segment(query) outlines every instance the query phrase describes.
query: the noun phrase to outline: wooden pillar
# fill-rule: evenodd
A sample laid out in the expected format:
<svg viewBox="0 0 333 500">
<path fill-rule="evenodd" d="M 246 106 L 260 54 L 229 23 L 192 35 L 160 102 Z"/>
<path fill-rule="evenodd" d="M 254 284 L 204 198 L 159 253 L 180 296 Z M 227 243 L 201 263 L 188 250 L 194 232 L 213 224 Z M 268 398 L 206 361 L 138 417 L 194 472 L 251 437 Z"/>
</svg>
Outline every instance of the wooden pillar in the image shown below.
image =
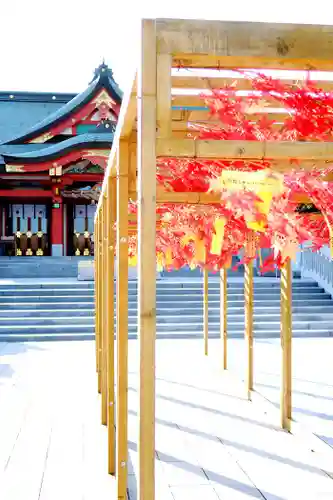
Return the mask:
<svg viewBox="0 0 333 500">
<path fill-rule="evenodd" d="M 63 206 L 61 197 L 57 196 L 52 200 L 51 223 L 51 255 L 57 257 L 65 255 L 64 248 L 63 233 L 64 235 L 63 225 L 64 221 L 63 214 Z"/>
<path fill-rule="evenodd" d="M 209 326 L 208 311 L 209 307 L 208 296 L 208 270 L 205 268 L 203 272 L 203 313 L 204 335 L 204 350 L 206 357 L 208 354 L 208 342 Z"/>
<path fill-rule="evenodd" d="M 121 140 L 118 149 L 117 174 L 117 291 L 117 411 L 116 442 L 117 500 L 127 500 L 127 466 L 128 446 L 127 437 L 128 433 L 127 429 L 128 421 L 128 373 L 128 185 L 129 163 L 129 147 L 127 142 Z"/>
<path fill-rule="evenodd" d="M 102 376 L 101 374 L 102 370 L 101 366 L 102 350 L 102 311 L 103 307 L 102 292 L 102 238 L 102 207 L 99 212 L 98 223 L 98 282 L 94 285 L 97 287 L 98 299 L 98 350 L 97 354 L 98 358 L 98 391 L 101 395 L 102 385 Z"/>
<path fill-rule="evenodd" d="M 281 396 L 281 424 L 282 428 L 290 431 L 292 414 L 292 272 L 290 259 L 287 261 L 281 270 L 281 338 L 282 360 L 282 373 Z"/>
<path fill-rule="evenodd" d="M 220 334 L 222 347 L 223 357 L 223 369 L 226 370 L 227 368 L 227 353 L 228 355 L 227 348 L 227 314 L 228 308 L 227 285 L 227 270 L 224 266 L 224 268 L 220 270 Z"/>
<path fill-rule="evenodd" d="M 103 425 L 107 425 L 107 333 L 106 322 L 107 300 L 106 292 L 107 292 L 106 268 L 107 258 L 107 227 L 106 220 L 107 222 L 106 203 L 106 195 L 103 195 L 103 201 L 101 209 L 101 222 L 102 230 L 101 251 L 102 249 L 101 258 L 101 301 L 102 305 L 101 312 L 101 322 L 100 326 L 101 332 L 101 420 Z"/>
<path fill-rule="evenodd" d="M 155 496 L 155 350 L 156 328 L 156 28 L 154 20 L 143 20 L 141 27 L 141 62 L 138 73 L 138 118 L 137 122 L 138 136 L 138 235 L 138 329 L 140 352 L 139 423 L 139 473 L 138 500 L 154 500 Z"/>
<path fill-rule="evenodd" d="M 114 475 L 115 473 L 115 392 L 114 387 L 115 381 L 114 370 L 115 372 L 114 353 L 114 335 L 115 331 L 114 326 L 114 308 L 115 304 L 114 297 L 114 274 L 115 234 L 114 225 L 116 221 L 116 178 L 110 177 L 108 182 L 107 205 L 107 237 L 108 241 L 107 250 L 107 267 L 106 271 L 108 304 L 107 305 L 107 387 L 108 395 L 107 399 L 108 403 L 107 423 L 108 427 L 108 473 Z"/>
<path fill-rule="evenodd" d="M 94 231 L 95 239 L 95 252 L 94 256 L 95 272 L 95 336 L 96 358 L 96 371 L 99 375 L 99 326 L 100 318 L 99 303 L 100 299 L 99 292 L 99 261 L 100 263 L 99 254 L 99 222 L 100 218 L 98 213 L 95 222 L 95 227 Z"/>
<path fill-rule="evenodd" d="M 253 388 L 253 261 L 251 261 L 245 265 L 244 293 L 245 303 L 245 332 L 246 350 L 247 354 L 246 387 L 248 394 L 248 398 L 250 399 Z"/>
<path fill-rule="evenodd" d="M 330 244 L 330 255 L 332 260 L 333 258 L 333 230 L 332 226 L 328 223 L 329 225 L 329 230 L 330 240 L 329 238 Z"/>
<path fill-rule="evenodd" d="M 333 226 L 328 217 L 324 212 L 323 215 L 323 216 L 328 228 L 329 232 L 329 240 L 330 254 L 332 260 L 333 258 Z"/>
</svg>

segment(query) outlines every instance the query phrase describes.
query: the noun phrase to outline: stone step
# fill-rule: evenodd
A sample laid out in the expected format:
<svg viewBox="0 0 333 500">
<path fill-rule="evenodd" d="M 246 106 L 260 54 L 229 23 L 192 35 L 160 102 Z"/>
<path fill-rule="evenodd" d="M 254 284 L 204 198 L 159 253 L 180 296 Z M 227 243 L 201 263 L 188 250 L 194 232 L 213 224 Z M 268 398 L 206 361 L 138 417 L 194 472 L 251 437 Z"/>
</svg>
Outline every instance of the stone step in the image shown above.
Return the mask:
<svg viewBox="0 0 333 500">
<path fill-rule="evenodd" d="M 31 303 L 39 302 L 56 303 L 59 301 L 62 302 L 72 302 L 73 298 L 77 301 L 83 303 L 94 303 L 94 295 L 89 294 L 79 295 L 75 295 L 74 297 L 72 295 L 65 295 L 61 296 L 55 295 L 32 295 L 34 296 L 16 295 L 2 296 L 0 299 L 0 304 L 5 305 L 8 303 L 16 303 L 18 304 L 22 302 Z"/>
<path fill-rule="evenodd" d="M 0 322 L 0 332 L 14 333 L 19 331 L 26 332 L 32 332 L 40 330 L 41 328 L 47 330 L 51 328 L 53 330 L 62 331 L 70 328 L 94 331 L 94 318 L 79 317 L 53 318 L 24 318 L 13 320 L 3 318 Z M 157 318 L 156 330 L 161 332 L 170 330 L 173 331 L 203 331 L 203 320 L 201 317 L 193 318 L 188 318 L 184 317 L 182 321 L 180 318 L 170 318 L 170 321 L 161 318 Z M 324 320 L 312 321 L 293 319 L 293 332 L 300 330 L 310 330 L 315 329 L 326 330 L 333 333 L 333 324 L 331 320 Z M 275 320 L 254 321 L 254 331 L 268 330 L 275 331 L 280 331 L 280 324 L 279 317 Z M 244 330 L 244 319 L 240 317 L 238 321 L 228 321 L 228 331 L 235 331 Z M 220 320 L 208 322 L 210 331 L 219 331 L 220 327 Z M 128 326 L 128 331 L 132 332 L 137 330 L 137 320 L 131 319 Z"/>
<path fill-rule="evenodd" d="M 10 290 L 6 289 L 4 290 L 0 290 L 0 302 L 3 297 L 13 297 L 11 296 L 20 297 L 25 297 L 58 296 L 82 296 L 80 295 L 89 296 L 94 296 L 95 292 L 93 288 L 70 288 L 66 289 L 30 289 Z"/>
<path fill-rule="evenodd" d="M 84 289 L 94 289 L 95 287 L 94 282 L 82 282 L 74 280 L 67 283 L 64 281 L 60 283 L 49 281 L 43 283 L 28 282 L 22 280 L 22 282 L 18 281 L 14 283 L 9 282 L 3 283 L 0 282 L 0 290 L 5 290 L 12 291 L 16 289 L 19 290 L 31 289 L 35 290 L 44 289 L 67 289 L 71 288 Z M 201 280 L 189 280 L 179 281 L 167 280 L 158 280 L 156 284 L 157 289 L 163 288 L 161 289 L 188 288 L 203 289 L 203 285 Z M 254 281 L 254 288 L 256 289 L 263 288 L 269 290 L 272 288 L 280 288 L 280 281 L 278 280 L 271 281 L 269 280 L 262 279 L 259 281 Z M 299 280 L 295 280 L 293 283 L 293 288 L 318 288 L 318 284 L 312 280 L 307 281 Z M 244 289 L 244 284 L 243 280 L 231 281 L 229 279 L 228 286 L 229 289 Z M 219 289 L 220 285 L 219 279 L 209 281 L 209 289 Z M 137 290 L 138 285 L 137 280 L 129 280 L 129 289 L 136 288 Z"/>
<path fill-rule="evenodd" d="M 23 295 L 27 296 L 46 295 L 64 295 L 68 294 L 75 295 L 87 294 L 94 295 L 95 292 L 93 288 L 70 288 L 66 289 L 28 289 L 12 290 L 6 289 L 0 290 L 0 297 L 5 296 L 10 296 L 14 294 L 17 296 Z M 184 295 L 185 296 L 194 296 L 203 294 L 203 288 L 177 288 L 169 289 L 157 288 L 157 295 L 164 296 Z M 301 295 L 311 294 L 324 293 L 324 289 L 317 287 L 306 287 L 293 289 L 293 293 Z M 258 295 L 270 294 L 279 295 L 281 290 L 273 288 L 264 289 L 263 287 L 258 289 L 254 289 L 254 294 Z M 243 288 L 235 289 L 232 288 L 228 290 L 228 296 L 243 294 L 244 292 Z M 208 292 L 211 295 L 219 295 L 219 289 L 210 288 Z M 136 288 L 129 288 L 128 291 L 129 295 L 137 295 L 138 292 Z"/>
<path fill-rule="evenodd" d="M 45 316 L 33 314 L 0 316 L 0 325 L 8 325 L 9 327 L 13 325 L 51 325 L 78 324 L 90 325 L 95 323 L 95 316 L 92 310 L 89 315 L 81 311 L 74 315 L 64 315 L 62 311 L 57 315 L 54 314 Z M 184 311 L 183 315 L 167 314 L 161 314 L 157 312 L 157 326 L 172 325 L 174 329 L 176 324 L 180 328 L 187 324 L 203 325 L 203 314 L 191 314 L 191 311 Z M 293 324 L 294 328 L 301 326 L 305 328 L 311 328 L 314 322 L 316 325 L 324 323 L 333 329 L 333 313 L 309 314 L 302 314 L 294 314 L 293 319 Z M 259 328 L 263 325 L 280 325 L 280 312 L 273 314 L 254 314 L 254 326 Z M 228 328 L 234 328 L 235 325 L 244 325 L 245 321 L 243 311 L 241 313 L 228 316 Z M 220 325 L 220 314 L 209 312 L 209 322 L 210 326 Z M 129 314 L 129 328 L 137 324 L 137 314 L 133 312 Z M 304 326 L 306 322 L 310 326 Z"/>
<path fill-rule="evenodd" d="M 42 328 L 38 331 L 18 332 L 2 333 L 0 330 L 0 342 L 55 341 L 72 341 L 95 340 L 94 330 L 88 331 L 81 329 L 76 330 L 69 328 L 62 331 L 52 330 L 46 330 Z M 198 331 L 175 331 L 169 330 L 166 332 L 157 332 L 156 339 L 179 339 L 202 338 L 202 332 Z M 298 330 L 293 333 L 293 338 L 318 338 L 333 337 L 333 332 L 326 330 L 315 329 L 311 330 Z M 254 333 L 254 338 L 274 339 L 280 337 L 280 331 L 262 330 Z M 235 330 L 228 333 L 228 338 L 244 338 L 244 330 Z M 211 339 L 220 337 L 220 332 L 210 331 L 209 336 Z M 137 332 L 128 334 L 128 339 L 138 339 Z"/>
<path fill-rule="evenodd" d="M 73 308 L 77 309 L 75 316 L 90 317 L 95 315 L 95 310 L 92 304 L 80 304 L 74 303 L 72 308 L 68 308 L 68 303 L 63 303 L 62 309 L 57 302 L 57 308 L 50 309 L 50 304 L 48 303 L 43 307 L 38 307 L 34 304 L 28 304 L 29 307 L 21 308 L 22 304 L 16 304 L 8 312 L 8 308 L 0 309 L 0 318 L 27 318 L 31 317 L 42 318 L 57 316 L 65 317 L 73 315 Z M 327 320 L 327 315 L 333 315 L 333 302 L 327 300 L 327 305 L 317 306 L 299 306 L 293 308 L 293 318 L 304 317 L 310 320 L 315 320 L 325 317 Z M 196 316 L 203 314 L 203 306 L 202 303 L 195 307 L 189 306 L 169 308 L 157 307 L 157 317 L 182 316 L 187 315 L 192 317 L 193 313 Z M 256 306 L 254 310 L 254 317 L 258 319 L 263 318 L 269 315 L 269 317 L 279 317 L 280 313 L 280 305 L 279 303 L 274 307 L 268 307 Z M 228 306 L 228 316 L 232 322 L 234 317 L 240 317 L 244 312 L 244 307 L 232 307 Z M 220 318 L 220 307 L 209 307 L 209 319 Z M 135 318 L 137 315 L 137 307 L 129 306 L 129 318 Z"/>
<path fill-rule="evenodd" d="M 94 295 L 93 291 L 74 291 L 69 293 L 66 291 L 56 291 L 53 293 L 49 291 L 41 292 L 36 293 L 29 293 L 25 294 L 24 292 L 12 294 L 0 294 L 0 302 L 24 301 L 31 302 L 43 301 L 72 300 L 74 296 L 77 301 L 94 300 Z M 184 292 L 168 294 L 158 291 L 157 294 L 157 300 L 164 301 L 169 301 L 177 296 L 177 299 L 183 302 L 198 301 L 204 294 L 194 291 L 192 293 Z M 318 288 L 311 291 L 303 290 L 293 291 L 292 298 L 307 300 L 317 298 L 331 298 L 331 295 Z M 271 291 L 270 294 L 260 291 L 256 291 L 254 295 L 255 299 L 260 300 L 266 299 L 268 294 L 270 298 L 280 298 L 280 291 Z M 243 299 L 244 295 L 241 291 L 237 292 L 232 291 L 228 293 L 228 300 L 239 300 Z M 208 295 L 208 300 L 218 300 L 220 296 L 219 291 L 210 291 Z M 137 292 L 129 293 L 129 301 L 137 301 Z"/>
<path fill-rule="evenodd" d="M 0 317 L 0 328 L 5 326 L 10 329 L 13 327 L 27 327 L 31 328 L 42 326 L 48 327 L 49 326 L 58 326 L 62 329 L 67 327 L 70 325 L 75 325 L 79 327 L 81 325 L 85 327 L 88 326 L 95 326 L 95 317 L 92 313 L 90 316 L 77 314 L 71 315 L 64 316 L 64 315 L 44 317 L 33 316 L 19 317 Z"/>
<path fill-rule="evenodd" d="M 94 283 L 81 282 L 65 283 L 52 283 L 38 284 L 30 283 L 24 282 L 26 283 L 14 283 L 16 284 L 6 283 L 0 284 L 0 292 L 7 291 L 12 293 L 16 291 L 34 290 L 37 293 L 42 290 L 42 291 L 55 290 L 67 290 L 71 289 L 84 290 L 95 290 Z"/>
<path fill-rule="evenodd" d="M 93 297 L 87 297 L 83 299 L 73 301 L 73 297 L 58 297 L 56 301 L 54 297 L 47 299 L 41 297 L 38 301 L 29 297 L 20 297 L 19 300 L 15 300 L 11 297 L 12 302 L 5 300 L 0 300 L 0 310 L 13 309 L 26 309 L 37 308 L 40 310 L 45 309 L 49 309 L 51 305 L 57 308 L 69 308 L 71 309 L 93 307 L 95 302 Z M 182 310 L 185 308 L 202 308 L 203 304 L 202 298 L 189 301 L 177 300 L 161 300 L 157 297 L 157 308 L 172 308 L 181 306 Z M 325 306 L 332 305 L 332 297 L 321 294 L 311 299 L 306 300 L 307 307 L 316 306 Z M 254 306 L 280 308 L 280 298 L 278 298 L 265 300 L 255 299 Z M 228 309 L 237 308 L 241 311 L 244 307 L 244 297 L 238 299 L 228 300 Z M 292 302 L 294 307 L 304 306 L 304 300 L 296 297 Z M 220 299 L 217 298 L 213 300 L 209 300 L 209 307 L 219 307 Z M 135 309 L 137 305 L 137 298 L 129 301 L 129 308 Z"/>
<path fill-rule="evenodd" d="M 177 321 L 175 322 L 162 322 L 158 319 L 157 325 L 156 327 L 157 331 L 185 331 L 189 330 L 194 331 L 198 330 L 203 331 L 203 321 L 191 322 L 186 323 Z M 317 329 L 326 330 L 333 333 L 333 325 L 332 321 L 326 321 L 324 320 L 311 322 L 307 321 L 293 320 L 293 333 L 297 330 L 308 330 Z M 279 319 L 275 321 L 254 322 L 254 331 L 268 330 L 273 331 L 280 332 L 280 323 Z M 244 321 L 235 322 L 228 322 L 228 331 L 239 330 L 244 331 Z M 210 331 L 219 331 L 220 325 L 220 321 L 210 322 L 209 327 Z M 128 324 L 128 331 L 131 332 L 137 330 L 137 322 Z"/>
<path fill-rule="evenodd" d="M 19 269 L 16 267 L 12 269 L 4 268 L 0 270 L 1 279 L 16 279 L 27 278 L 31 279 L 42 278 L 59 278 L 60 275 L 63 278 L 76 278 L 78 274 L 77 266 L 64 267 L 62 266 L 55 266 L 31 269 L 33 268 L 23 269 Z"/>
<path fill-rule="evenodd" d="M 11 319 L 11 321 L 15 321 L 15 319 L 40 318 L 65 317 L 73 317 L 73 309 L 64 308 L 62 309 L 55 308 L 49 309 L 36 309 L 35 307 L 28 309 L 12 309 L 9 311 L 5 309 L 0 310 L 0 322 L 6 318 Z M 84 307 L 80 308 L 76 308 L 75 317 L 79 316 L 82 317 L 95 317 L 95 311 L 94 307 L 87 308 L 85 304 Z"/>
<path fill-rule="evenodd" d="M 80 302 L 76 301 L 62 301 L 52 302 L 48 301 L 44 302 L 43 301 L 37 302 L 32 301 L 24 302 L 19 301 L 2 303 L 0 302 L 0 311 L 10 310 L 10 315 L 14 309 L 23 309 L 27 310 L 36 309 L 40 311 L 47 310 L 52 306 L 58 309 L 60 308 L 71 309 L 79 309 L 94 308 L 94 300 L 89 297 L 89 300 Z"/>
</svg>

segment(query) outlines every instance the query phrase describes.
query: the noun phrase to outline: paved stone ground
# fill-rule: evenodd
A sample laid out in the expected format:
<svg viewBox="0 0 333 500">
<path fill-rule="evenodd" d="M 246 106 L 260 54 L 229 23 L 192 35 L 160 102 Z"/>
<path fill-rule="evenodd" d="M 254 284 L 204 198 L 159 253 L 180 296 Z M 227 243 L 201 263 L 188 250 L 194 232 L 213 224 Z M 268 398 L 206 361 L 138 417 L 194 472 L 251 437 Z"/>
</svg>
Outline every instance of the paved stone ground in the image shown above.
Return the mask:
<svg viewBox="0 0 333 500">
<path fill-rule="evenodd" d="M 327 453 L 311 452 L 307 444 L 297 437 L 281 431 L 269 413 L 265 414 L 262 407 L 245 400 L 243 384 L 231 382 L 232 377 L 220 374 L 219 340 L 210 341 L 210 357 L 204 358 L 202 340 L 162 340 L 157 343 L 156 458 L 156 500 L 251 500 L 256 499 L 277 500 L 333 500 L 333 450 L 327 445 Z M 97 394 L 94 367 L 94 344 L 89 342 L 0 344 L 0 500 L 115 500 L 114 481 L 107 473 L 107 452 L 106 429 L 100 425 L 100 400 Z M 296 379 L 315 376 L 316 388 L 310 391 L 311 384 L 301 380 L 296 390 L 325 397 L 330 395 L 331 369 L 327 376 L 333 343 L 316 338 L 316 368 L 307 369 L 305 356 L 315 351 L 310 341 L 295 341 Z M 131 340 L 129 362 L 129 499 L 136 500 L 137 450 L 137 387 L 138 343 Z M 271 387 L 264 388 L 278 400 L 276 386 L 279 349 L 273 341 L 256 343 L 257 381 Z M 311 420 L 314 424 L 332 418 L 329 408 L 317 406 L 317 397 L 307 396 L 302 401 L 306 410 L 325 414 L 326 418 Z M 230 344 L 230 359 L 232 367 L 239 366 L 243 355 L 242 341 L 232 340 Z M 268 352 L 270 356 L 265 363 L 261 357 Z M 296 407 L 303 408 L 299 399 Z M 320 434 L 319 427 L 313 429 Z"/>
<path fill-rule="evenodd" d="M 298 421 L 304 424 L 328 444 L 333 447 L 333 371 L 332 367 L 333 345 L 333 338 L 321 339 L 294 339 L 293 346 L 293 417 Z M 280 373 L 281 362 L 280 353 L 280 344 L 278 339 L 262 340 L 256 340 L 254 359 L 255 363 L 255 388 L 278 407 L 280 399 L 280 384 L 281 380 Z M 240 378 L 244 373 L 242 366 L 245 357 L 244 344 L 242 340 L 230 342 L 229 357 L 231 370 L 237 372 Z"/>
</svg>

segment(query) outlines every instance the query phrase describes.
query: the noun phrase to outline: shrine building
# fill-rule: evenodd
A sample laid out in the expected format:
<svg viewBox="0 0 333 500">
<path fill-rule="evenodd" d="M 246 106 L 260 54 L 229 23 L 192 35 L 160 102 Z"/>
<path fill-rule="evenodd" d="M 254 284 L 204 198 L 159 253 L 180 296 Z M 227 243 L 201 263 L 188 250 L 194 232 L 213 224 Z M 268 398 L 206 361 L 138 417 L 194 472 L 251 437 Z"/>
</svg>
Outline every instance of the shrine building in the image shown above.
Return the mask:
<svg viewBox="0 0 333 500">
<path fill-rule="evenodd" d="M 93 256 L 93 226 L 96 203 L 112 143 L 114 131 L 123 94 L 114 80 L 112 70 L 103 62 L 95 71 L 94 78 L 86 90 L 79 94 L 20 92 L 0 92 L 0 256 Z"/>
</svg>

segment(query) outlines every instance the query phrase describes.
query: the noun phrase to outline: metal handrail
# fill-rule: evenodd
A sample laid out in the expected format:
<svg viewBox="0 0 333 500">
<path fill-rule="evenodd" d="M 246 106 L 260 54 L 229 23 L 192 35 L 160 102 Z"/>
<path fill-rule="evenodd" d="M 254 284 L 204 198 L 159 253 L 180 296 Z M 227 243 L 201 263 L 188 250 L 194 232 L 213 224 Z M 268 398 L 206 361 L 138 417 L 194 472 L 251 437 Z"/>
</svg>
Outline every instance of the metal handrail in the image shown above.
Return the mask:
<svg viewBox="0 0 333 500">
<path fill-rule="evenodd" d="M 301 269 L 299 270 L 310 271 L 319 282 L 324 281 L 329 284 L 333 286 L 333 261 L 328 257 L 321 252 L 320 251 L 314 252 L 310 250 L 303 249 L 301 252 L 301 256 L 299 264 Z"/>
</svg>

